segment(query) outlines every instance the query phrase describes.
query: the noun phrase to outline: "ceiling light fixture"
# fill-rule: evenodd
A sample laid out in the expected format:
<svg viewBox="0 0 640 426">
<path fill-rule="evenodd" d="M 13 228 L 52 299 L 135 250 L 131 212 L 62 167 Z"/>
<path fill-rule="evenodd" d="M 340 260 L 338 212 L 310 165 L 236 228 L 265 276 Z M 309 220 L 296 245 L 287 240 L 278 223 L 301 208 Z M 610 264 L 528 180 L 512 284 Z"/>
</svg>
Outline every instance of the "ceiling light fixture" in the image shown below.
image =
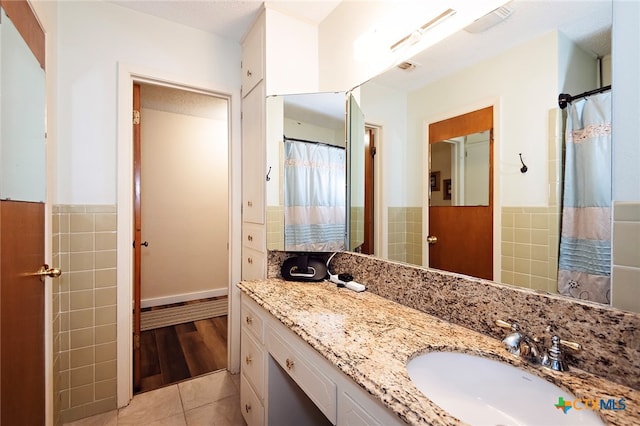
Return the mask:
<svg viewBox="0 0 640 426">
<path fill-rule="evenodd" d="M 436 26 L 452 16 L 455 15 L 456 11 L 450 8 L 440 14 L 417 29 L 390 46 L 391 51 L 395 51 L 402 48 L 416 44 L 421 38 L 423 34 L 424 34 Z"/>
<path fill-rule="evenodd" d="M 473 34 L 483 32 L 502 22 L 512 15 L 513 11 L 509 4 L 506 4 L 481 17 L 463 29 L 467 32 Z"/>
<path fill-rule="evenodd" d="M 355 39 L 353 44 L 354 58 L 358 63 L 366 64 L 366 75 L 372 76 L 401 62 L 409 60 L 420 52 L 461 30 L 479 18 L 504 5 L 509 0 L 440 0 L 427 2 L 423 0 L 389 0 L 381 3 L 375 12 L 380 14 L 380 18 L 374 21 L 371 28 Z M 397 7 L 389 6 L 396 3 Z"/>
</svg>

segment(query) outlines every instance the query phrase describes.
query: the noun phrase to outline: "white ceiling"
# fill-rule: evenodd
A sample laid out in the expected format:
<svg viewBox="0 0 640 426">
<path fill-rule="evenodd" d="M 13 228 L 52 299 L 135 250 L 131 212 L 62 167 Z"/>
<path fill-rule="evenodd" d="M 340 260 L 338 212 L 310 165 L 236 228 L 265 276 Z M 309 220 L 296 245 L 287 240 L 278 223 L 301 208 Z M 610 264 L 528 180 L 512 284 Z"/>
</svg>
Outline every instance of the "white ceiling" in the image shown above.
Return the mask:
<svg viewBox="0 0 640 426">
<path fill-rule="evenodd" d="M 262 7 L 263 1 L 253 0 L 116 0 L 110 0 L 111 2 L 137 11 L 208 32 L 239 42 L 257 17 Z M 270 7 L 289 13 L 294 16 L 318 23 L 322 21 L 340 2 L 340 0 L 277 0 L 275 1 L 267 1 Z"/>
<path fill-rule="evenodd" d="M 559 30 L 576 43 L 584 50 L 600 57 L 611 53 L 612 4 L 611 0 L 514 0 L 507 5 L 514 11 L 507 19 L 482 33 L 472 34 L 462 30 L 410 59 L 418 66 L 409 72 L 396 69 L 388 71 L 378 82 L 399 89 L 411 90 L 437 80 L 453 72 L 461 70 L 473 64 L 498 54 L 552 30 Z"/>
<path fill-rule="evenodd" d="M 406 89 L 414 88 L 492 56 L 553 29 L 559 29 L 586 50 L 598 56 L 610 53 L 611 35 L 611 0 L 513 0 L 510 5 L 514 12 L 507 20 L 482 33 L 472 34 L 461 31 L 412 59 L 418 66 L 409 73 L 413 74 L 409 79 L 406 71 L 389 73 L 385 78 L 396 86 L 403 81 Z M 109 0 L 119 5 L 224 37 L 239 42 L 256 18 L 262 6 L 262 1 L 227 0 L 199 1 L 184 0 Z M 271 7 L 313 22 L 320 22 L 337 7 L 341 0 L 278 0 L 265 2 Z"/>
</svg>

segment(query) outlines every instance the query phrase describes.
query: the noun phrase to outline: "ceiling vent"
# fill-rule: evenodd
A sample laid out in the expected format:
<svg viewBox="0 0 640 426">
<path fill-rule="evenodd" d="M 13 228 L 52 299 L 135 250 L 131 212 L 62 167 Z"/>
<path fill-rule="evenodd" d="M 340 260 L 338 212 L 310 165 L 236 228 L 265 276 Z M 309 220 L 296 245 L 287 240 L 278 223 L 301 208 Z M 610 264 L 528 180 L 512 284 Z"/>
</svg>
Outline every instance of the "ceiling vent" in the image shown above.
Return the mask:
<svg viewBox="0 0 640 426">
<path fill-rule="evenodd" d="M 508 3 L 479 18 L 471 24 L 464 28 L 464 30 L 472 34 L 479 33 L 483 32 L 497 25 L 507 19 L 513 12 Z"/>
<path fill-rule="evenodd" d="M 397 68 L 402 69 L 400 70 L 408 71 L 412 70 L 416 68 L 416 64 L 408 61 L 403 61 L 397 65 Z"/>
</svg>

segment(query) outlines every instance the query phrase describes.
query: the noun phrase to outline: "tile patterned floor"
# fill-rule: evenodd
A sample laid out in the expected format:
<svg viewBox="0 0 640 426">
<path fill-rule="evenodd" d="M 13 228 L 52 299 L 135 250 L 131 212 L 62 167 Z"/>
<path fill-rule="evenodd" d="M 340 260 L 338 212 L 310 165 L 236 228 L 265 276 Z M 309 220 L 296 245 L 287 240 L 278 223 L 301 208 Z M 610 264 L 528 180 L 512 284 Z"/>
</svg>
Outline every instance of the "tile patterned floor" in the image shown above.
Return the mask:
<svg viewBox="0 0 640 426">
<path fill-rule="evenodd" d="M 70 423 L 64 426 L 120 426 L 125 425 L 166 426 L 246 426 L 240 410 L 239 393 L 239 375 L 232 375 L 223 370 L 173 385 L 136 395 L 128 406 L 123 408 Z"/>
</svg>

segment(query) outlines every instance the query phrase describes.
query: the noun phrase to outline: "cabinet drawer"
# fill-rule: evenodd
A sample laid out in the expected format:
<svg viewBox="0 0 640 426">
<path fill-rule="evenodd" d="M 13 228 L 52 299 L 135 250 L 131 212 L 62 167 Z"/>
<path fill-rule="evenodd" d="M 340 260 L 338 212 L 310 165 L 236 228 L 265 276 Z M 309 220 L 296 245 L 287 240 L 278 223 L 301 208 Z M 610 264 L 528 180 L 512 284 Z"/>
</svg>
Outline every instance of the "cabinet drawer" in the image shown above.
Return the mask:
<svg viewBox="0 0 640 426">
<path fill-rule="evenodd" d="M 264 321 L 261 315 L 258 314 L 258 311 L 251 306 L 252 302 L 248 300 L 246 300 L 243 295 L 243 299 L 241 311 L 241 317 L 242 327 L 251 333 L 255 337 L 260 344 L 264 344 Z"/>
<path fill-rule="evenodd" d="M 337 410 L 336 403 L 337 395 L 336 384 L 314 366 L 313 356 L 318 356 L 311 347 L 306 347 L 304 343 L 296 345 L 297 350 L 287 343 L 284 336 L 270 327 L 267 327 L 267 346 L 270 354 L 283 369 L 298 385 L 332 423 L 336 425 Z"/>
<path fill-rule="evenodd" d="M 241 370 L 243 374 L 249 381 L 253 385 L 258 398 L 263 399 L 264 394 L 265 362 L 265 356 L 264 351 L 254 340 L 249 334 L 248 332 L 243 329 L 241 335 Z"/>
<path fill-rule="evenodd" d="M 247 247 L 242 247 L 242 280 L 255 280 L 264 279 L 266 276 L 266 253 L 251 249 Z"/>
<path fill-rule="evenodd" d="M 257 251 L 266 252 L 266 244 L 265 229 L 264 225 L 260 225 L 251 223 L 246 223 L 246 221 L 243 225 L 243 245 Z"/>
<path fill-rule="evenodd" d="M 247 425 L 248 426 L 263 426 L 265 423 L 264 408 L 260 400 L 253 390 L 243 374 L 241 374 L 240 385 L 240 395 L 241 411 Z"/>
</svg>

